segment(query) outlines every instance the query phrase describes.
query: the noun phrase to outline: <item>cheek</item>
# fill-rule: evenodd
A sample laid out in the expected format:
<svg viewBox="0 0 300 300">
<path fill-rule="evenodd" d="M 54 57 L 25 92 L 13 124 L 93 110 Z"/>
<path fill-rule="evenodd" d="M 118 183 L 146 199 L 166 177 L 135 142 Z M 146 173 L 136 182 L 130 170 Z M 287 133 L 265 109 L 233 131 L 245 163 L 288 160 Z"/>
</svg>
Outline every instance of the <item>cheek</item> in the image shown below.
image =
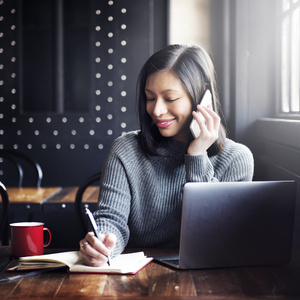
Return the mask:
<svg viewBox="0 0 300 300">
<path fill-rule="evenodd" d="M 153 109 L 152 108 L 151 102 L 146 102 L 146 111 L 150 116 L 151 114 Z"/>
</svg>

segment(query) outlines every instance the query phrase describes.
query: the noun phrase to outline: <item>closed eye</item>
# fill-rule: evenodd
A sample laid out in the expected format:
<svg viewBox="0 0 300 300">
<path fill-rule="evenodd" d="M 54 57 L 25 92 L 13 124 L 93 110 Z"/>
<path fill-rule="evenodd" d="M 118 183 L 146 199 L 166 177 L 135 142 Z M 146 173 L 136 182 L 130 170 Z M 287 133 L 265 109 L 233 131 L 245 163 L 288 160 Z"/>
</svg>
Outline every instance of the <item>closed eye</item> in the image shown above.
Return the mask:
<svg viewBox="0 0 300 300">
<path fill-rule="evenodd" d="M 167 102 L 173 102 L 179 100 L 181 98 L 178 98 L 174 99 L 166 99 Z"/>
</svg>

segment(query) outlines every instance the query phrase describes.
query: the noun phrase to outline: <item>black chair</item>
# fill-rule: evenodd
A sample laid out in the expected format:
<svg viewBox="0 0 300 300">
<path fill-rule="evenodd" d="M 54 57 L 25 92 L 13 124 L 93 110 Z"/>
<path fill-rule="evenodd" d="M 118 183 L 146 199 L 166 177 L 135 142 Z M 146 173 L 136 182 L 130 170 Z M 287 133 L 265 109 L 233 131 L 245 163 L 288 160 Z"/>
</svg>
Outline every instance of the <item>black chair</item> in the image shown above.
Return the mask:
<svg viewBox="0 0 300 300">
<path fill-rule="evenodd" d="M 7 193 L 6 188 L 2 182 L 0 180 L 0 190 L 2 201 L 1 205 L 0 224 L 0 240 L 2 241 L 2 245 L 8 245 L 8 236 L 9 235 L 5 234 L 4 229 L 7 228 L 8 207 L 9 202 L 9 198 Z"/>
<path fill-rule="evenodd" d="M 79 187 L 76 194 L 75 199 L 75 208 L 79 219 L 82 225 L 82 227 L 85 233 L 88 232 L 89 227 L 88 226 L 87 222 L 85 220 L 84 211 L 84 207 L 82 203 L 82 197 L 87 187 L 93 185 L 95 182 L 100 181 L 101 173 L 102 172 L 99 172 L 87 178 Z"/>
<path fill-rule="evenodd" d="M 34 182 L 33 186 L 40 187 L 42 182 L 43 174 L 42 169 L 38 162 L 37 162 L 28 156 L 22 153 L 16 151 L 8 150 L 0 150 L 0 157 L 2 161 L 7 160 L 10 165 L 17 171 L 17 177 L 16 184 L 11 184 L 14 186 L 22 187 L 24 183 L 24 169 L 25 169 L 27 165 L 32 169 L 35 174 L 36 179 Z M 5 183 L 7 185 L 12 183 L 9 182 Z M 10 178 L 12 177 L 11 175 Z"/>
</svg>

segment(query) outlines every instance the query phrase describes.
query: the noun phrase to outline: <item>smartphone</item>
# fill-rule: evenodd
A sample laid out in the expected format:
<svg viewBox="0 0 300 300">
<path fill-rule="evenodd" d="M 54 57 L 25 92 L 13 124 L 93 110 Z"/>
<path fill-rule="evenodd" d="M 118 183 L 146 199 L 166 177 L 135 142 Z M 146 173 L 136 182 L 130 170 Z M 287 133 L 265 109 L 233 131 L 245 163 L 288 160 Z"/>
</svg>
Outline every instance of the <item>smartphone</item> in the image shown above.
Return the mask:
<svg viewBox="0 0 300 300">
<path fill-rule="evenodd" d="M 200 102 L 200 106 L 208 106 L 208 105 L 212 106 L 212 95 L 210 91 L 211 90 L 206 90 L 206 91 L 203 97 Z M 190 125 L 190 129 L 194 138 L 196 138 L 200 135 L 201 131 L 199 126 L 196 120 L 195 121 L 194 117 Z M 196 112 L 199 114 L 200 118 L 204 119 L 203 115 L 199 112 Z"/>
</svg>

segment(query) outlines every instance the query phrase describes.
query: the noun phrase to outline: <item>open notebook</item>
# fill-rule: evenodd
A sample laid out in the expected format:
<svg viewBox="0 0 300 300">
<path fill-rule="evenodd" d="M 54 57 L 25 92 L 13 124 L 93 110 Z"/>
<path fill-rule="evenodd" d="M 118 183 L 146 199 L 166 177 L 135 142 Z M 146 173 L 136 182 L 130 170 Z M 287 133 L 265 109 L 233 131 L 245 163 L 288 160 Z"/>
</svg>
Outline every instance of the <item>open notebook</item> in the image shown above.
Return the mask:
<svg viewBox="0 0 300 300">
<path fill-rule="evenodd" d="M 31 270 L 46 269 L 62 267 L 66 267 L 69 272 L 92 273 L 103 273 L 126 274 L 135 274 L 149 263 L 153 258 L 145 256 L 143 252 L 137 252 L 125 254 L 122 254 L 110 260 L 110 266 L 107 265 L 103 267 L 93 267 L 85 265 L 80 261 L 79 251 L 69 251 L 67 252 L 62 252 L 58 253 L 41 255 L 37 256 L 31 256 L 23 257 L 19 258 L 18 265 L 14 267 L 8 269 L 8 271 L 18 271 Z"/>
<path fill-rule="evenodd" d="M 154 257 L 157 261 L 182 269 L 211 268 L 263 265 L 285 264 L 289 262 L 291 257 L 294 223 L 296 192 L 296 183 L 292 181 L 269 181 L 267 182 L 243 182 L 201 183 L 188 183 L 184 186 L 183 197 L 182 219 L 179 256 L 163 257 Z"/>
</svg>

